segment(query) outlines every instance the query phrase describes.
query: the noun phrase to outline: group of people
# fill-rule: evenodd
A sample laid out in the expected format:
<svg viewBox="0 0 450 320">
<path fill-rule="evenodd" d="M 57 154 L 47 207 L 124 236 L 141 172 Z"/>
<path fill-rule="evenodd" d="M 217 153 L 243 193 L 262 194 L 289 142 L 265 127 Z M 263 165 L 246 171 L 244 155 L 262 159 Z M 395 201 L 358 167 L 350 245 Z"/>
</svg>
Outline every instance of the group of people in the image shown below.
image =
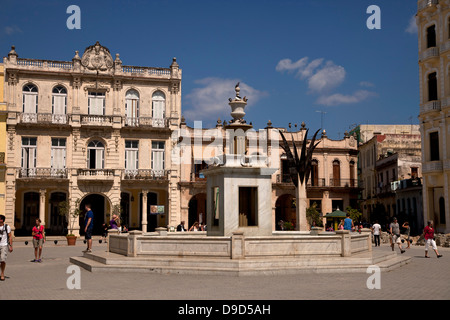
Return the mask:
<svg viewBox="0 0 450 320">
<path fill-rule="evenodd" d="M 194 231 L 207 231 L 207 228 L 206 224 L 202 224 L 196 221 L 188 230 L 185 227 L 185 221 L 181 221 L 176 230 L 179 232 Z"/>
<path fill-rule="evenodd" d="M 434 237 L 435 230 L 433 226 L 433 221 L 428 221 L 426 226 L 423 231 L 423 235 L 425 242 L 425 258 L 429 258 L 428 253 L 430 245 L 435 253 L 438 259 L 443 256 L 438 252 L 436 243 Z M 388 228 L 388 232 L 390 236 L 390 245 L 393 251 L 396 244 L 397 244 L 402 254 L 406 251 L 403 248 L 402 244 L 404 240 L 401 239 L 400 228 L 397 218 L 394 217 L 392 222 Z M 380 246 L 381 225 L 376 221 L 372 227 L 372 231 L 374 236 L 374 240 L 375 246 Z M 402 226 L 405 230 L 407 246 L 406 250 L 409 249 L 412 242 L 410 238 L 410 227 L 408 222 L 404 222 Z"/>
</svg>

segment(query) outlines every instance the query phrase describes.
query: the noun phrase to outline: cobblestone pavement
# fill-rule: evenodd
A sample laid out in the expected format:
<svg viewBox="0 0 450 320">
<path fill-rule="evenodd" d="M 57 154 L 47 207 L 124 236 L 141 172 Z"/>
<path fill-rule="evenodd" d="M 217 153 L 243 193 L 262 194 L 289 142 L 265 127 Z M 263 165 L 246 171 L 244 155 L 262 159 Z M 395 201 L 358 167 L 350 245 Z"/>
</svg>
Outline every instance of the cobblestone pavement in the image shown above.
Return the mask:
<svg viewBox="0 0 450 320">
<path fill-rule="evenodd" d="M 413 257 L 409 264 L 388 272 L 381 272 L 381 289 L 368 289 L 367 280 L 372 275 L 368 273 L 346 274 L 311 274 L 267 276 L 246 276 L 242 277 L 222 276 L 166 275 L 155 273 L 91 273 L 81 268 L 80 289 L 68 289 L 67 280 L 72 274 L 67 272 L 70 265 L 69 256 L 81 256 L 85 246 L 81 240 L 74 246 L 67 246 L 64 240 L 55 245 L 52 241 L 47 241 L 44 247 L 42 263 L 29 262 L 35 257 L 31 242 L 26 246 L 23 240 L 16 240 L 13 253 L 8 254 L 5 281 L 0 282 L 0 300 L 111 300 L 240 300 L 392 300 L 450 300 L 450 248 L 438 248 L 443 257 L 437 258 L 433 251 L 429 252 L 430 259 L 424 259 L 424 246 L 413 246 L 403 254 Z M 94 240 L 93 251 L 106 250 L 106 244 Z M 392 250 L 385 244 L 380 247 L 374 247 L 373 250 Z"/>
</svg>

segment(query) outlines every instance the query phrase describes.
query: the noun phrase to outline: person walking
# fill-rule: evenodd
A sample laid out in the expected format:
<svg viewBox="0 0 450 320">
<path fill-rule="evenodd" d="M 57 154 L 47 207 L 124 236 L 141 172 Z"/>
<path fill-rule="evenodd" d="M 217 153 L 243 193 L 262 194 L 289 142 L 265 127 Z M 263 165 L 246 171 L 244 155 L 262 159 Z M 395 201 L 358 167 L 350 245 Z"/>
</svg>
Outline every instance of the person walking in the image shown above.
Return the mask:
<svg viewBox="0 0 450 320">
<path fill-rule="evenodd" d="M 344 230 L 348 230 L 350 231 L 354 228 L 354 224 L 352 219 L 350 218 L 350 214 L 348 213 L 347 212 L 346 217 L 344 220 Z"/>
<path fill-rule="evenodd" d="M 428 255 L 428 249 L 430 244 L 432 245 L 432 249 L 435 251 L 437 258 L 439 258 L 443 256 L 438 252 L 435 240 L 434 239 L 434 234 L 433 221 L 428 221 L 426 227 L 424 228 L 423 235 L 425 239 L 425 258 L 430 258 Z"/>
<path fill-rule="evenodd" d="M 372 227 L 372 231 L 373 233 L 375 246 L 380 246 L 380 240 L 381 226 L 378 222 L 377 219 Z"/>
<path fill-rule="evenodd" d="M 410 227 L 408 222 L 404 222 L 402 226 L 405 230 L 406 228 L 407 244 L 408 244 L 407 249 L 410 249 L 410 242 L 411 244 L 410 235 Z"/>
<path fill-rule="evenodd" d="M 85 221 L 85 239 L 87 243 L 87 249 L 82 252 L 92 252 L 92 235 L 94 227 L 94 215 L 91 209 L 91 205 L 86 203 L 85 208 L 86 212 Z"/>
<path fill-rule="evenodd" d="M 6 217 L 4 215 L 0 215 L 0 271 L 1 269 L 0 277 L 0 281 L 4 281 L 5 280 L 6 258 L 7 260 L 8 251 L 10 254 L 13 250 L 12 243 L 12 238 L 11 229 L 9 225 L 5 224 Z"/>
<path fill-rule="evenodd" d="M 32 230 L 33 242 L 34 249 L 35 255 L 35 259 L 31 261 L 34 262 L 41 262 L 42 251 L 43 249 L 43 245 L 45 241 L 45 236 L 44 227 L 45 226 L 41 225 L 41 221 L 38 217 L 36 220 L 36 226 L 34 226 Z"/>
<path fill-rule="evenodd" d="M 400 231 L 400 227 L 398 223 L 397 218 L 394 218 L 392 223 L 391 223 L 389 227 L 389 231 L 391 235 L 392 239 L 392 241 L 391 245 L 392 251 L 394 251 L 394 247 L 396 243 L 397 243 L 402 254 L 406 251 L 404 250 L 403 249 L 401 243 Z"/>
</svg>

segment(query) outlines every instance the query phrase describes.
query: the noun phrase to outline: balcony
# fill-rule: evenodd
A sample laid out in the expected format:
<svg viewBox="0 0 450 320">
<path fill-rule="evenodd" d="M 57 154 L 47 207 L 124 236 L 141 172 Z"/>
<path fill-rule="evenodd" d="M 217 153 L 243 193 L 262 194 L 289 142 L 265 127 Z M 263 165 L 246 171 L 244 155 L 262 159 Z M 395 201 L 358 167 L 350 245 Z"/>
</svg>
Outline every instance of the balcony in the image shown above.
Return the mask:
<svg viewBox="0 0 450 320">
<path fill-rule="evenodd" d="M 114 170 L 112 169 L 79 169 L 77 170 L 78 180 L 87 181 L 92 181 L 90 180 L 99 181 L 113 181 L 114 179 Z"/>
<path fill-rule="evenodd" d="M 424 113 L 428 112 L 437 111 L 437 112 L 441 111 L 441 104 L 440 100 L 432 100 L 434 101 L 430 101 L 424 104 L 420 107 L 420 113 Z"/>
<path fill-rule="evenodd" d="M 39 113 L 21 113 L 19 117 L 20 121 L 20 123 L 24 124 L 28 124 L 59 125 L 64 125 L 68 124 L 68 115 L 64 114 Z"/>
<path fill-rule="evenodd" d="M 98 115 L 81 115 L 81 125 L 87 126 L 102 127 L 111 127 L 113 123 L 113 121 L 112 116 Z"/>
<path fill-rule="evenodd" d="M 429 162 L 424 162 L 422 165 L 422 172 L 425 173 L 435 173 L 433 172 L 441 173 L 443 170 L 443 162 L 441 161 L 427 161 Z"/>
<path fill-rule="evenodd" d="M 308 188 L 313 187 L 311 188 L 322 187 L 345 187 L 358 188 L 358 181 L 355 179 L 336 179 L 330 178 L 328 185 L 325 178 L 321 178 L 316 180 L 308 179 L 307 186 Z M 292 184 L 291 178 L 289 174 L 277 174 L 276 179 L 276 184 Z"/>
<path fill-rule="evenodd" d="M 17 177 L 20 179 L 67 179 L 68 177 L 68 172 L 67 168 L 58 169 L 56 168 L 21 168 L 17 170 Z"/>
<path fill-rule="evenodd" d="M 437 47 L 432 47 L 425 50 L 425 51 L 420 54 L 419 61 L 424 61 L 432 58 L 436 58 L 439 57 L 439 48 Z"/>
<path fill-rule="evenodd" d="M 349 187 L 354 188 L 358 187 L 358 183 L 357 179 L 340 179 L 330 178 L 330 187 Z"/>
<path fill-rule="evenodd" d="M 425 10 L 423 9 L 429 8 L 438 4 L 439 2 L 439 0 L 419 0 L 418 3 L 418 11 Z"/>
<path fill-rule="evenodd" d="M 125 169 L 124 171 L 123 169 L 122 179 L 125 180 L 147 180 L 145 181 L 152 180 L 168 180 L 169 176 L 169 170 L 163 170 L 143 169 Z"/>
<path fill-rule="evenodd" d="M 124 126 L 126 127 L 137 128 L 167 128 L 169 123 L 167 118 L 163 118 L 141 117 L 125 117 L 124 122 Z"/>
</svg>

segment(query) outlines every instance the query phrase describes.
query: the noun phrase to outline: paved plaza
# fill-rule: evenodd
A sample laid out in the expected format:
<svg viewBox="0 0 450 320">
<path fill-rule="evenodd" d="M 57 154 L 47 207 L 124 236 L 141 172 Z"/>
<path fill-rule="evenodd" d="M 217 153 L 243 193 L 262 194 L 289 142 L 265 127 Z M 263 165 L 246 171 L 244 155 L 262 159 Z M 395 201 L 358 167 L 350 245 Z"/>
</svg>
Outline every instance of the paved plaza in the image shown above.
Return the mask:
<svg viewBox="0 0 450 320">
<path fill-rule="evenodd" d="M 73 256 L 81 256 L 85 245 L 79 240 L 76 246 L 67 246 L 64 240 L 55 245 L 53 240 L 48 240 L 44 247 L 42 263 L 31 262 L 34 258 L 34 251 L 31 242 L 26 246 L 23 239 L 16 239 L 13 252 L 8 256 L 5 282 L 0 282 L 0 300 L 52 300 L 56 299 L 95 300 L 271 300 L 345 300 L 349 299 L 366 300 L 433 300 L 450 299 L 450 248 L 437 247 L 443 256 L 439 260 L 431 250 L 428 259 L 424 259 L 424 246 L 413 246 L 403 254 L 413 257 L 410 263 L 392 271 L 381 273 L 381 289 L 371 289 L 367 288 L 367 281 L 371 274 L 360 273 L 354 274 L 312 274 L 265 276 L 248 276 L 240 277 L 222 276 L 168 275 L 156 273 L 91 273 L 81 268 L 80 289 L 69 289 L 66 282 L 73 273 L 67 273 L 70 265 L 69 258 Z M 106 243 L 100 244 L 96 239 L 93 246 L 93 251 L 106 251 Z M 374 247 L 373 250 L 392 250 L 384 243 L 381 247 Z"/>
</svg>

